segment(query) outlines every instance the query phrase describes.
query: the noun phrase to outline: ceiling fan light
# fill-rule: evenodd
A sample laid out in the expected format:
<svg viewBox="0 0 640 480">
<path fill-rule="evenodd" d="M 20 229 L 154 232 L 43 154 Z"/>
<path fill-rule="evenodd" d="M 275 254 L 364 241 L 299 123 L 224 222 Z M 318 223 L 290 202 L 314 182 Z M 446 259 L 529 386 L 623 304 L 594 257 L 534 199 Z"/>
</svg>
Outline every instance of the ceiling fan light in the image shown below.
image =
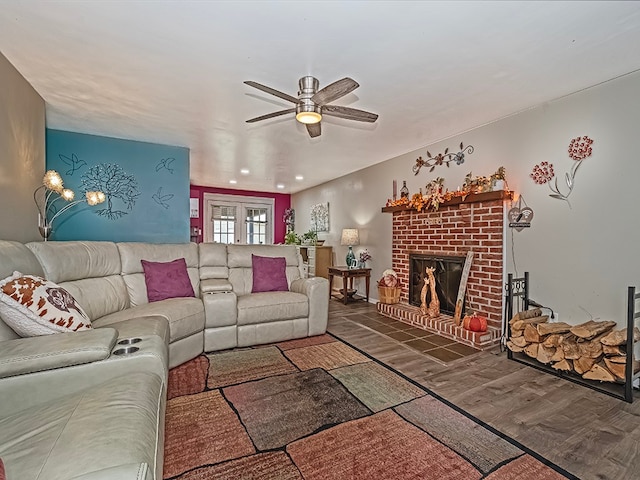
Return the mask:
<svg viewBox="0 0 640 480">
<path fill-rule="evenodd" d="M 301 111 L 296 114 L 296 120 L 301 123 L 306 124 L 315 124 L 320 122 L 322 118 L 321 114 L 314 111 L 307 112 L 305 111 Z"/>
</svg>

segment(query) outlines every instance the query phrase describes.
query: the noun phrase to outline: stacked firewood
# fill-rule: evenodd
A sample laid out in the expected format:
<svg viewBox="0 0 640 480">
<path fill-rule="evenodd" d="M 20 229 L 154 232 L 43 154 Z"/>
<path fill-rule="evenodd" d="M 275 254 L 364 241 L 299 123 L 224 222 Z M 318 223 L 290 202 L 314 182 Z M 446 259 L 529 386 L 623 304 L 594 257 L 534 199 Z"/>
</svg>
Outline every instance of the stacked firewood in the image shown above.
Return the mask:
<svg viewBox="0 0 640 480">
<path fill-rule="evenodd" d="M 579 325 L 572 325 L 562 322 L 550 323 L 548 315 L 542 315 L 541 309 L 533 309 L 517 313 L 509 322 L 510 336 L 506 346 L 513 352 L 523 352 L 528 356 L 559 371 L 573 372 L 586 379 L 611 382 L 625 381 L 627 354 L 633 355 L 633 352 L 626 352 L 626 329 L 614 329 L 616 322 L 610 321 L 589 321 Z M 640 340 L 640 330 L 636 327 L 634 331 L 634 342 Z M 633 360 L 634 373 L 640 370 L 640 361 Z"/>
</svg>

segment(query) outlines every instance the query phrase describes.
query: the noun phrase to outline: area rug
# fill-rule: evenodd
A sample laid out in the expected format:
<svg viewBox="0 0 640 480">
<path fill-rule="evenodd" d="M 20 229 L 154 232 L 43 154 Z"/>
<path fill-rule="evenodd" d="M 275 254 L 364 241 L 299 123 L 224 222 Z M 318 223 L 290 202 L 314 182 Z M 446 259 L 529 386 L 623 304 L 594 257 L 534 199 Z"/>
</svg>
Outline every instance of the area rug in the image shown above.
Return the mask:
<svg viewBox="0 0 640 480">
<path fill-rule="evenodd" d="M 165 436 L 164 478 L 180 480 L 266 480 L 435 479 L 462 480 L 552 480 L 576 477 L 444 400 L 401 374 L 329 334 L 297 340 L 203 355 L 170 371 Z"/>
</svg>

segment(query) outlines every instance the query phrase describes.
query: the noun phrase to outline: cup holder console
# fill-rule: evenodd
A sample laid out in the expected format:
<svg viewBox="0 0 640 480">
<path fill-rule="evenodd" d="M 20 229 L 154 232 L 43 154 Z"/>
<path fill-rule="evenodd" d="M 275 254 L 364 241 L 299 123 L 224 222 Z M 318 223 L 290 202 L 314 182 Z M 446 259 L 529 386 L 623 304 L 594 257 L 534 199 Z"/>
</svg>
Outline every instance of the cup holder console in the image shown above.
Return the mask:
<svg viewBox="0 0 640 480">
<path fill-rule="evenodd" d="M 130 345 L 138 343 L 142 341 L 142 339 L 140 338 L 126 338 L 128 339 L 124 339 L 117 342 L 118 345 Z"/>
<path fill-rule="evenodd" d="M 140 347 L 132 346 L 129 346 L 125 347 L 119 348 L 113 351 L 114 356 L 115 355 L 126 355 L 131 354 L 138 351 Z M 118 342 L 119 344 L 122 342 Z"/>
</svg>

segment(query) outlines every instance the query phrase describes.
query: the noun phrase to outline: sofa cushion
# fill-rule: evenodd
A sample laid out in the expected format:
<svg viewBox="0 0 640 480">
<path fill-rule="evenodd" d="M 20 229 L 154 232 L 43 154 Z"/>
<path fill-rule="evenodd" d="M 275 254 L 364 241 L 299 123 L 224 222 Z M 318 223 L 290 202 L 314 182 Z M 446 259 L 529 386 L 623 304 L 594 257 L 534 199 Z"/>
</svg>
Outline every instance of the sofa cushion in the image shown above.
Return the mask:
<svg viewBox="0 0 640 480">
<path fill-rule="evenodd" d="M 92 320 L 129 307 L 129 300 L 126 287 L 121 274 L 121 264 L 119 252 L 114 242 L 87 241 L 62 241 L 60 242 L 33 242 L 26 245 L 33 252 L 42 265 L 45 273 L 45 278 L 58 284 L 74 296 L 78 303 Z"/>
<path fill-rule="evenodd" d="M 302 318 L 306 318 L 309 312 L 308 299 L 304 294 L 288 292 L 271 292 L 255 293 L 247 295 L 239 296 L 237 300 L 238 317 L 237 325 L 244 325 Z"/>
<path fill-rule="evenodd" d="M 144 272 L 147 291 L 147 295 L 149 302 L 154 302 L 164 300 L 169 298 L 192 297 L 196 297 L 188 275 L 186 262 L 184 258 L 180 258 L 169 262 L 153 262 L 145 260 L 141 260 L 142 265 Z"/>
<path fill-rule="evenodd" d="M 196 244 L 158 244 L 134 242 L 121 242 L 116 245 L 120 253 L 122 265 L 122 273 L 132 307 L 148 303 L 147 292 L 144 273 L 141 261 L 142 259 L 155 262 L 168 262 L 180 258 L 185 258 L 188 273 L 195 296 L 199 295 L 198 249 Z"/>
<path fill-rule="evenodd" d="M 166 318 L 169 324 L 170 338 L 170 343 L 204 330 L 205 320 L 203 303 L 200 299 L 192 298 L 175 298 L 141 305 L 108 315 L 94 321 L 93 324 L 96 328 L 102 327 L 127 320 L 152 316 L 158 316 Z"/>
<path fill-rule="evenodd" d="M 299 258 L 295 245 L 227 245 L 229 273 L 229 280 L 233 286 L 233 291 L 238 295 L 243 295 L 251 293 L 253 284 L 252 265 L 252 255 L 257 255 L 267 257 L 284 257 L 286 260 L 286 272 L 288 284 L 300 277 Z"/>
<path fill-rule="evenodd" d="M 87 315 L 69 292 L 54 283 L 33 275 L 24 275 L 15 271 L 13 275 L 0 281 L 0 317 L 20 335 L 25 337 L 63 332 L 71 332 L 91 329 L 91 323 Z"/>
<path fill-rule="evenodd" d="M 28 243 L 27 247 L 35 254 L 41 264 L 45 274 L 45 278 L 57 283 L 89 278 L 96 278 L 120 274 L 121 270 L 120 256 L 115 243 L 111 242 L 89 241 L 65 241 L 63 242 L 36 242 Z"/>
<path fill-rule="evenodd" d="M 165 388 L 162 378 L 152 373 L 132 372 L 88 389 L 31 407 L 0 419 L 0 447 L 9 479 L 67 480 L 75 476 L 128 463 L 144 463 L 154 465 L 161 460 L 162 437 L 158 434 L 163 421 Z"/>
<path fill-rule="evenodd" d="M 227 256 L 227 247 L 225 244 L 205 243 L 200 243 L 198 246 L 199 262 L 200 280 L 213 279 L 228 279 Z"/>
<path fill-rule="evenodd" d="M 284 257 L 264 257 L 252 254 L 252 272 L 253 280 L 252 293 L 278 291 L 289 291 L 286 273 L 286 261 Z"/>
</svg>

